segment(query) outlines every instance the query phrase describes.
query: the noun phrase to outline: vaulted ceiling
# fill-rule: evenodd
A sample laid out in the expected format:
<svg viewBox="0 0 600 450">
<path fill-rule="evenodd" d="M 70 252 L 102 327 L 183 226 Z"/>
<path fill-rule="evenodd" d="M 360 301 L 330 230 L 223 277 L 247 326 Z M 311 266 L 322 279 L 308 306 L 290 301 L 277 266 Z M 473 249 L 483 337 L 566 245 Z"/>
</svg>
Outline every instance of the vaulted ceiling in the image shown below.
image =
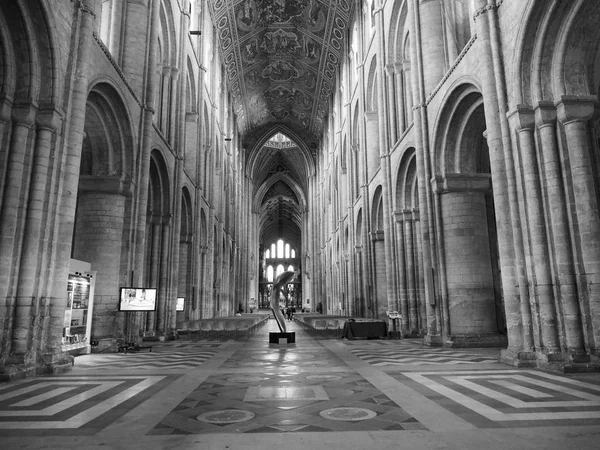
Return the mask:
<svg viewBox="0 0 600 450">
<path fill-rule="evenodd" d="M 243 137 L 242 142 L 252 138 L 273 123 L 285 124 L 299 136 L 310 147 L 316 148 L 322 134 L 339 65 L 345 44 L 353 0 L 211 0 L 212 16 L 217 30 L 222 59 L 224 63 L 231 92 L 239 130 Z"/>
<path fill-rule="evenodd" d="M 355 0 L 210 0 L 212 20 L 216 28 L 220 50 L 232 99 L 242 147 L 250 153 L 249 173 L 254 183 L 255 209 L 260 215 L 260 242 L 267 243 L 280 237 L 286 239 L 300 251 L 303 210 L 307 209 L 308 179 L 321 139 L 343 53 L 346 49 L 347 29 Z"/>
</svg>

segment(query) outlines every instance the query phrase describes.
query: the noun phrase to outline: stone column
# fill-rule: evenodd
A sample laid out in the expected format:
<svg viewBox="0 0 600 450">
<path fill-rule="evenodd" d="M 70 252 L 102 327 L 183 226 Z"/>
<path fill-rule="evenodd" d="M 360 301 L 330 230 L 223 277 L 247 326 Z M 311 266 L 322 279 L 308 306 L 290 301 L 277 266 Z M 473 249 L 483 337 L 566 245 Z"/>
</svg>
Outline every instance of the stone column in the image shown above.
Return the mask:
<svg viewBox="0 0 600 450">
<path fill-rule="evenodd" d="M 576 362 L 589 359 L 585 354 L 581 314 L 578 302 L 575 272 L 567 212 L 567 202 L 565 196 L 564 185 L 562 181 L 561 160 L 556 140 L 556 108 L 552 102 L 540 102 L 535 111 L 536 122 L 540 141 L 540 171 L 543 175 L 543 180 L 548 203 L 549 225 L 551 230 L 552 246 L 555 250 L 554 255 L 556 265 L 559 269 L 556 274 L 562 311 L 565 343 L 569 357 Z"/>
<path fill-rule="evenodd" d="M 396 85 L 394 69 L 394 65 L 389 63 L 386 67 L 386 73 L 388 80 L 387 85 L 387 97 L 389 104 L 388 109 L 389 113 L 388 117 L 389 129 L 390 147 L 393 147 L 397 141 L 398 137 L 397 102 L 396 104 L 397 97 L 395 91 Z"/>
<path fill-rule="evenodd" d="M 486 216 L 485 192 L 490 189 L 490 177 L 486 174 L 448 174 L 443 178 L 437 178 L 434 184 L 435 190 L 440 194 L 442 227 L 444 231 L 444 246 L 450 328 L 449 342 L 451 346 L 501 346 L 505 340 L 498 334 L 494 293 L 494 289 Z"/>
<path fill-rule="evenodd" d="M 122 57 L 118 60 L 121 64 L 122 70 L 133 89 L 140 98 L 143 97 L 144 78 L 146 70 L 155 71 L 156 67 L 151 62 L 149 57 L 146 61 L 146 56 L 149 34 L 151 35 L 153 25 L 158 31 L 159 23 L 153 20 L 149 27 L 149 6 L 152 1 L 156 2 L 156 0 L 125 0 L 125 5 L 120 6 L 121 1 L 113 1 L 113 9 L 116 14 L 118 9 L 125 9 L 125 14 L 123 23 L 122 34 L 123 39 L 119 52 Z M 149 67 L 145 66 L 148 62 Z"/>
<path fill-rule="evenodd" d="M 404 221 L 403 219 L 404 229 L 405 252 L 406 264 L 406 275 L 408 315 L 408 324 L 410 337 L 418 336 L 417 315 L 416 278 L 415 255 L 414 231 L 413 226 L 413 215 L 410 209 L 403 210 Z"/>
<path fill-rule="evenodd" d="M 575 207 L 578 231 L 578 244 L 581 250 L 581 258 L 583 266 L 585 289 L 581 294 L 589 309 L 591 329 L 588 346 L 593 355 L 600 350 L 600 317 L 600 220 L 598 200 L 595 194 L 596 193 L 588 129 L 588 120 L 593 116 L 596 97 L 578 97 L 564 96 L 556 103 L 558 118 L 564 128 L 566 149 L 569 156 L 569 164 L 574 195 Z"/>
<path fill-rule="evenodd" d="M 13 350 L 27 348 L 21 354 L 29 352 L 32 356 L 41 344 L 44 317 L 49 304 L 45 291 L 46 286 L 44 272 L 45 257 L 40 262 L 40 255 L 43 250 L 43 241 L 48 211 L 47 210 L 48 200 L 47 185 L 53 166 L 56 162 L 50 159 L 53 149 L 53 140 L 60 129 L 63 116 L 52 105 L 39 110 L 36 119 L 37 130 L 29 196 L 23 233 L 23 241 L 16 296 L 17 312 L 14 319 L 13 339 L 20 335 L 22 339 L 13 342 Z"/>
<path fill-rule="evenodd" d="M 6 180 L 0 214 L 0 281 L 0 298 L 4 300 L 8 306 L 7 333 L 11 328 L 12 320 L 12 353 L 17 354 L 18 358 L 13 362 L 23 364 L 24 355 L 27 351 L 29 332 L 31 325 L 30 310 L 31 298 L 16 299 L 16 282 L 18 278 L 19 244 L 22 237 L 21 233 L 23 205 L 27 203 L 28 191 L 26 181 L 30 180 L 29 167 L 32 149 L 28 141 L 31 129 L 34 124 L 37 107 L 30 102 L 21 104 L 14 105 L 12 112 L 12 131 L 10 144 L 7 157 Z"/>
<path fill-rule="evenodd" d="M 539 326 L 540 340 L 537 344 L 538 349 L 542 354 L 538 354 L 538 359 L 542 358 L 547 363 L 558 358 L 562 359 L 559 350 L 555 304 L 551 274 L 550 260 L 544 215 L 543 203 L 534 139 L 534 111 L 521 105 L 517 110 L 509 114 L 509 118 L 517 134 L 518 146 L 522 162 L 522 177 L 524 185 L 525 208 L 528 221 L 528 226 L 532 257 L 532 272 L 535 278 L 530 283 L 531 302 L 539 307 Z"/>
<path fill-rule="evenodd" d="M 490 157 L 490 165 L 494 189 L 494 201 L 497 225 L 503 291 L 506 313 L 508 340 L 509 348 L 501 352 L 501 360 L 517 366 L 533 365 L 533 339 L 531 329 L 531 316 L 529 308 L 529 295 L 524 262 L 523 243 L 515 182 L 513 157 L 510 142 L 510 131 L 505 117 L 506 105 L 504 75 L 501 67 L 498 67 L 499 42 L 495 27 L 496 21 L 490 19 L 487 0 L 475 0 L 475 16 L 478 52 L 482 69 L 482 93 L 485 105 L 486 135 Z"/>
<path fill-rule="evenodd" d="M 149 274 L 147 274 L 147 280 L 150 286 L 157 288 L 159 287 L 160 261 L 161 238 L 162 234 L 161 230 L 162 228 L 161 220 L 160 216 L 150 215 L 148 216 L 149 226 L 152 230 L 150 237 L 153 239 L 147 245 L 151 245 L 151 249 L 149 265 Z M 151 331 L 156 331 L 156 311 L 147 312 L 147 323 L 146 328 Z"/>
<path fill-rule="evenodd" d="M 393 65 L 394 69 L 395 90 L 396 94 L 395 101 L 398 107 L 397 122 L 398 138 L 403 134 L 406 128 L 406 110 L 408 106 L 405 101 L 404 76 L 401 63 L 396 63 Z"/>
<path fill-rule="evenodd" d="M 444 28 L 441 4 L 442 0 L 418 0 L 418 4 L 421 19 L 420 28 L 422 47 L 422 58 L 425 92 L 430 94 L 446 73 L 447 61 L 443 28 Z"/>
<path fill-rule="evenodd" d="M 421 238 L 420 219 L 419 209 L 414 209 L 413 212 L 416 249 L 417 267 L 418 295 L 417 296 L 419 331 L 419 335 L 423 335 L 425 333 L 427 326 L 426 319 L 427 321 L 425 291 L 425 282 L 423 266 L 423 250 Z"/>
<path fill-rule="evenodd" d="M 396 211 L 394 215 L 395 217 L 397 243 L 398 265 L 398 294 L 400 306 L 399 311 L 402 315 L 401 322 L 401 329 L 403 337 L 410 335 L 408 298 L 407 291 L 407 266 L 406 261 L 408 257 L 406 248 L 405 247 L 404 224 L 404 216 L 403 211 Z"/>
<path fill-rule="evenodd" d="M 169 263 L 171 255 L 170 252 L 170 235 L 172 216 L 168 215 L 163 216 L 161 243 L 161 250 L 159 267 L 159 278 L 158 291 L 156 328 L 158 332 L 166 333 L 168 324 L 167 309 L 169 302 L 168 293 L 169 295 Z"/>
<path fill-rule="evenodd" d="M 130 194 L 130 187 L 122 182 L 118 177 L 108 177 L 82 176 L 80 180 L 74 246 L 74 258 L 85 261 L 90 262 L 93 269 L 97 274 L 92 322 L 92 330 L 94 339 L 115 337 L 115 325 L 117 316 L 119 296 L 120 277 L 123 272 L 120 264 L 123 245 L 123 226 L 125 214 L 126 195 Z"/>
<path fill-rule="evenodd" d="M 367 145 L 365 149 L 367 156 L 367 183 L 379 169 L 380 165 L 380 157 L 378 121 L 378 115 L 377 110 L 373 112 L 365 112 L 365 132 Z"/>
<path fill-rule="evenodd" d="M 374 271 L 376 287 L 375 290 L 375 297 L 373 300 L 373 312 L 375 318 L 384 319 L 386 318 L 386 310 L 388 310 L 387 287 L 386 266 L 385 249 L 384 232 L 381 230 L 370 233 L 373 246 L 373 252 L 375 256 L 374 261 Z"/>
</svg>

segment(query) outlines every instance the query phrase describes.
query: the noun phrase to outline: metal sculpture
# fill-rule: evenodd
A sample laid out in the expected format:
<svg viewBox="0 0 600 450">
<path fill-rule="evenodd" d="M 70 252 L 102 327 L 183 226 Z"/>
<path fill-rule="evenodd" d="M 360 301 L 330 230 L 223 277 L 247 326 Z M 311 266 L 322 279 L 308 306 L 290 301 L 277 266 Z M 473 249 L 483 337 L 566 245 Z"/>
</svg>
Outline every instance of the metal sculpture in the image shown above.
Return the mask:
<svg viewBox="0 0 600 450">
<path fill-rule="evenodd" d="M 279 306 L 279 295 L 284 286 L 290 282 L 300 271 L 285 271 L 278 276 L 274 282 L 271 294 L 270 303 L 271 308 L 280 330 L 284 334 L 287 330 L 285 320 L 283 315 Z"/>
</svg>

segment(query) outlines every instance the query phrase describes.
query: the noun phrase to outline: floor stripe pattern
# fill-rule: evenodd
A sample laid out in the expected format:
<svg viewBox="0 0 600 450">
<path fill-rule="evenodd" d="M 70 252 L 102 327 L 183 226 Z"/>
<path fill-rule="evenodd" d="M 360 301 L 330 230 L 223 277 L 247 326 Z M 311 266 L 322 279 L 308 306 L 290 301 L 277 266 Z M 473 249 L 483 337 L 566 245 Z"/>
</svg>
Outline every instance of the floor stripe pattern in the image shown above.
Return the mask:
<svg viewBox="0 0 600 450">
<path fill-rule="evenodd" d="M 517 370 L 487 371 L 471 371 L 406 372 L 392 376 L 430 398 L 454 413 L 480 428 L 521 427 L 599 424 L 600 419 L 600 380 L 596 383 L 578 380 L 537 371 Z"/>
<path fill-rule="evenodd" d="M 41 378 L 19 383 L 2 386 L 0 390 L 0 436 L 8 434 L 15 430 L 27 430 L 28 435 L 94 434 L 116 420 L 124 414 L 165 387 L 176 379 L 179 375 L 149 375 L 147 376 L 62 376 Z"/>
<path fill-rule="evenodd" d="M 84 355 L 77 358 L 75 366 L 81 369 L 107 370 L 118 369 L 136 370 L 137 369 L 192 369 L 200 366 L 215 355 L 218 350 L 188 349 L 187 351 L 155 352 L 106 354 L 98 354 Z"/>
<path fill-rule="evenodd" d="M 489 356 L 480 355 L 463 351 L 457 351 L 448 349 L 434 348 L 419 348 L 397 345 L 393 347 L 385 346 L 384 348 L 371 346 L 367 348 L 350 348 L 351 353 L 374 366 L 390 366 L 413 365 L 419 366 L 424 365 L 445 364 L 449 365 L 464 364 L 497 363 L 497 359 Z"/>
</svg>

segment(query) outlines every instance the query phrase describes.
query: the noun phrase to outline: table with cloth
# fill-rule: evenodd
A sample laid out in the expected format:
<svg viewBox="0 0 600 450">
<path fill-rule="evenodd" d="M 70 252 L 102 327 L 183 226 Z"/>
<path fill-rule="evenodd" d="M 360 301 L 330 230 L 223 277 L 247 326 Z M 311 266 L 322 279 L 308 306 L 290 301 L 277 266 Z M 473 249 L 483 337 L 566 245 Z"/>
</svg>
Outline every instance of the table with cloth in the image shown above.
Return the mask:
<svg viewBox="0 0 600 450">
<path fill-rule="evenodd" d="M 342 333 L 342 338 L 353 339 L 357 337 L 373 338 L 386 337 L 388 332 L 388 326 L 386 321 L 346 321 Z"/>
</svg>

